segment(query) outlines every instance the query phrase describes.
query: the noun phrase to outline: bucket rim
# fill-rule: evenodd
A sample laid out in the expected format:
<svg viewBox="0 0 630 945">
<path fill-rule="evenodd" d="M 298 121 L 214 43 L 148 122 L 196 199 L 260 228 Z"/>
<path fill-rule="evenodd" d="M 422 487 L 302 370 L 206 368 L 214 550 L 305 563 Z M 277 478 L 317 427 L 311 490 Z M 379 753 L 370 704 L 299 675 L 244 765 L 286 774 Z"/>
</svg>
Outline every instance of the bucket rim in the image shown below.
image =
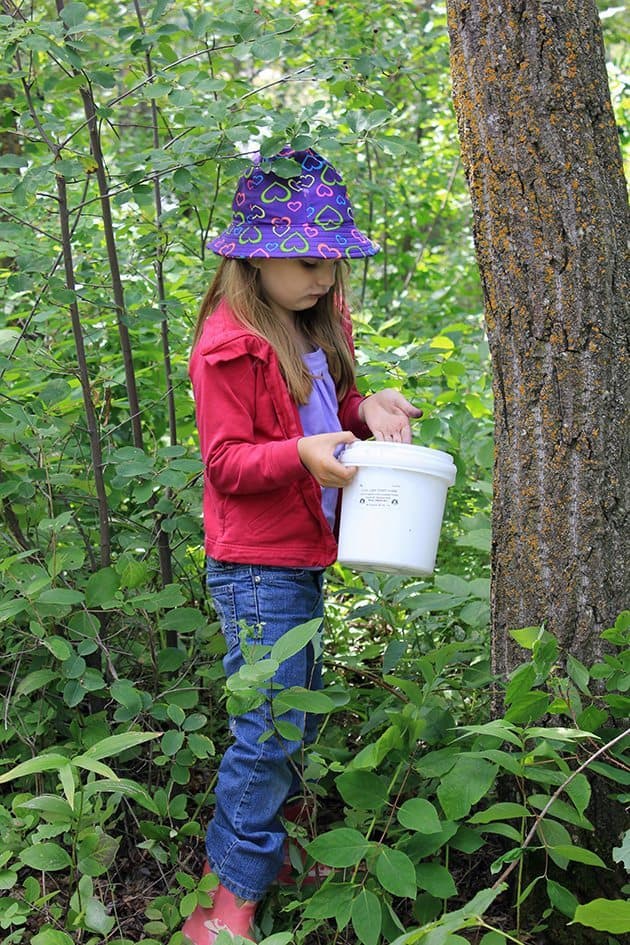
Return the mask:
<svg viewBox="0 0 630 945">
<path fill-rule="evenodd" d="M 431 447 L 425 447 L 414 444 L 405 444 L 380 441 L 358 441 L 348 445 L 339 457 L 340 461 L 347 465 L 370 467 L 384 467 L 439 476 L 449 479 L 453 484 L 456 474 L 456 467 L 451 454 Z"/>
<path fill-rule="evenodd" d="M 393 455 L 398 454 L 411 456 L 411 455 L 440 458 L 443 458 L 445 462 L 452 463 L 453 459 L 452 455 L 445 451 L 432 447 L 424 446 L 417 444 L 400 443 L 387 441 L 369 439 L 371 440 L 357 440 L 345 446 L 344 453 L 348 451 L 365 451 L 374 453 L 379 452 L 387 452 Z"/>
</svg>

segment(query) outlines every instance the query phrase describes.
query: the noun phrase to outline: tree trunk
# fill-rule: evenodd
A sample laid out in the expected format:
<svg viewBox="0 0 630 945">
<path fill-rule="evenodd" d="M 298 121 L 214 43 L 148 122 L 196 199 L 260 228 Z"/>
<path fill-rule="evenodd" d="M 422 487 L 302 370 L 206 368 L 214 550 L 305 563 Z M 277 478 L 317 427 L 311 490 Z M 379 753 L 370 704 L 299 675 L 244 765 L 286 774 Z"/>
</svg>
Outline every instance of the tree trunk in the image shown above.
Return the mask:
<svg viewBox="0 0 630 945">
<path fill-rule="evenodd" d="M 15 116 L 7 111 L 7 116 L 0 125 L 0 155 L 14 154 L 15 155 L 21 154 L 21 137 L 16 134 Z M 8 83 L 4 82 L 0 84 L 0 102 L 14 99 L 14 88 Z M 5 256 L 0 258 L 0 269 L 6 269 L 13 268 L 15 263 L 15 258 L 10 256 Z M 7 218 L 4 214 L 0 214 L 0 223 L 5 222 Z"/>
<path fill-rule="evenodd" d="M 509 629 L 542 624 L 557 637 L 562 649 L 590 663 L 600 654 L 600 634 L 628 604 L 630 550 L 628 404 L 630 373 L 626 239 L 628 210 L 617 130 L 609 96 L 601 32 L 595 0 L 448 0 L 454 99 L 473 209 L 475 242 L 484 293 L 486 324 L 493 363 L 496 437 L 492 561 L 492 625 L 494 670 L 505 674 L 523 659 L 508 633 Z"/>
</svg>

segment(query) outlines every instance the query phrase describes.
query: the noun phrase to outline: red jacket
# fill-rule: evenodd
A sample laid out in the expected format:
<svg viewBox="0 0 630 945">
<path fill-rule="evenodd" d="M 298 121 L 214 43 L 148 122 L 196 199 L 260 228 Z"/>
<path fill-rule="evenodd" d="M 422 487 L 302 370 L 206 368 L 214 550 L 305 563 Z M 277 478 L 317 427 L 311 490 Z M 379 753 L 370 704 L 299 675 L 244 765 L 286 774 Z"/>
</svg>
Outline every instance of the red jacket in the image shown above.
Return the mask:
<svg viewBox="0 0 630 945">
<path fill-rule="evenodd" d="M 278 359 L 271 345 L 238 322 L 226 303 L 221 303 L 206 321 L 201 336 L 192 353 L 189 368 L 193 386 L 201 451 L 205 469 L 203 503 L 206 553 L 218 560 L 292 567 L 326 567 L 337 558 L 337 542 L 321 510 L 321 488 L 299 459 L 296 441 L 304 435 L 296 405 L 281 374 Z M 359 420 L 358 407 L 363 399 L 354 386 L 338 405 L 341 427 L 364 439 L 372 435 L 368 427 Z M 352 345 L 350 326 L 347 335 Z"/>
</svg>

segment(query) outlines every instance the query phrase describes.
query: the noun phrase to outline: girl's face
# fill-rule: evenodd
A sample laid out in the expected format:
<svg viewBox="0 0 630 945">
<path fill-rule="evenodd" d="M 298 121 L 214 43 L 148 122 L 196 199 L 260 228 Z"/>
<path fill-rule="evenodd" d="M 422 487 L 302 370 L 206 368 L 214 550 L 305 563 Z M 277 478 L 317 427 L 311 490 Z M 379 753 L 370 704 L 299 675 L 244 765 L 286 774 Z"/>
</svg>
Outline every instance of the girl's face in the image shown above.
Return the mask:
<svg viewBox="0 0 630 945">
<path fill-rule="evenodd" d="M 294 312 L 307 310 L 316 304 L 317 300 L 328 292 L 335 282 L 337 261 L 318 258 L 255 258 L 250 261 L 252 266 L 259 270 L 260 285 L 265 298 L 276 315 L 292 323 Z"/>
</svg>

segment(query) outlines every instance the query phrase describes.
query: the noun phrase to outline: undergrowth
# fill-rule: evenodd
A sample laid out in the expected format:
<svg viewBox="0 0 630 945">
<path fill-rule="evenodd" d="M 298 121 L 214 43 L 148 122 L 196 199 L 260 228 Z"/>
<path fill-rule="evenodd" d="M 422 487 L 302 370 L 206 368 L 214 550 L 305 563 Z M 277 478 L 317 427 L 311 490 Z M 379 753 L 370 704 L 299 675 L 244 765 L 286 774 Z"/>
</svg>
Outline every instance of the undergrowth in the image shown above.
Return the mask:
<svg viewBox="0 0 630 945">
<path fill-rule="evenodd" d="M 280 732 L 285 705 L 321 713 L 321 736 L 304 757 L 304 790 L 312 811 L 308 824 L 289 827 L 296 886 L 273 888 L 259 913 L 261 935 L 275 945 L 285 942 L 446 943 L 535 942 L 552 915 L 610 933 L 602 942 L 618 943 L 629 925 L 621 872 L 628 867 L 630 834 L 598 837 L 588 811 L 598 783 L 622 805 L 627 801 L 627 733 L 622 726 L 628 703 L 630 614 L 624 613 L 605 635 L 611 654 L 590 668 L 559 648 L 544 628 L 515 630 L 524 660 L 507 681 L 492 679 L 483 634 L 460 635 L 457 606 L 442 621 L 428 614 L 421 634 L 411 616 L 418 604 L 415 585 L 370 574 L 361 598 L 337 567 L 328 624 L 329 652 L 325 690 L 316 694 L 298 690 L 272 694 Z M 187 648 L 166 646 L 145 656 L 145 679 L 133 682 L 119 674 L 107 691 L 87 689 L 78 711 L 66 702 L 75 678 L 85 689 L 94 638 L 70 618 L 68 653 L 58 638 L 20 651 L 31 667 L 5 701 L 3 795 L 0 810 L 0 920 L 6 945 L 30 941 L 35 945 L 178 943 L 181 923 L 198 902 L 208 904 L 214 877 L 198 880 L 217 758 L 227 737 L 223 712 L 256 697 L 281 659 L 308 643 L 315 629 L 311 623 L 290 632 L 268 653 L 247 648 L 247 667 L 226 683 L 209 651 L 221 652 L 216 624 L 210 621 L 190 632 Z M 156 894 L 142 898 L 141 937 L 125 935 L 124 889 L 143 870 Z M 606 894 L 578 902 L 571 873 L 582 865 L 599 875 Z M 300 882 L 302 875 L 318 863 L 326 877 L 317 887 Z M 534 923 L 527 902 L 542 892 L 543 905 Z M 491 716 L 492 697 L 503 700 L 504 714 Z"/>
</svg>

